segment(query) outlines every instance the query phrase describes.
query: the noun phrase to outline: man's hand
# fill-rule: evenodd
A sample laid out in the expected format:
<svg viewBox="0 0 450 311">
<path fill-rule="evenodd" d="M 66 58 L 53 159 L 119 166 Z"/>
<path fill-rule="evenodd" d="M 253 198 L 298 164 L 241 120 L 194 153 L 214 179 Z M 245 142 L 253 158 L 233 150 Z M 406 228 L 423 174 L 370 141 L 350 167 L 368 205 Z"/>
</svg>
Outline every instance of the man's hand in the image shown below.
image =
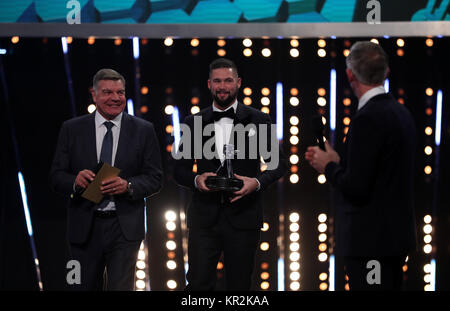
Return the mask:
<svg viewBox="0 0 450 311">
<path fill-rule="evenodd" d="M 234 195 L 231 199 L 230 197 L 230 202 L 232 203 L 238 200 L 244 196 L 249 194 L 253 192 L 257 189 L 258 185 L 258 181 L 254 178 L 243 176 L 239 176 L 241 175 L 234 174 L 235 178 L 242 180 L 244 184 L 242 188 L 239 190 L 233 193 Z"/>
<path fill-rule="evenodd" d="M 320 148 L 316 146 L 307 148 L 307 152 L 305 154 L 305 158 L 313 168 L 317 170 L 320 173 L 324 173 L 326 165 L 330 162 L 334 162 L 338 163 L 340 162 L 340 158 L 336 151 L 329 145 L 328 141 L 325 141 L 325 147 L 326 151 L 321 150 Z"/>
<path fill-rule="evenodd" d="M 206 186 L 205 182 L 208 177 L 211 176 L 217 176 L 217 174 L 210 172 L 206 172 L 196 177 L 196 179 L 197 189 L 202 192 L 209 192 L 216 191 L 211 189 L 210 189 Z"/>
<path fill-rule="evenodd" d="M 91 171 L 86 169 L 81 171 L 80 171 L 76 177 L 75 182 L 75 188 L 77 188 L 77 187 L 85 189 L 89 184 L 91 182 L 94 180 L 95 174 Z"/>
<path fill-rule="evenodd" d="M 100 189 L 103 195 L 117 195 L 125 193 L 127 190 L 128 182 L 125 180 L 117 176 L 112 178 L 106 179 L 102 182 Z"/>
</svg>

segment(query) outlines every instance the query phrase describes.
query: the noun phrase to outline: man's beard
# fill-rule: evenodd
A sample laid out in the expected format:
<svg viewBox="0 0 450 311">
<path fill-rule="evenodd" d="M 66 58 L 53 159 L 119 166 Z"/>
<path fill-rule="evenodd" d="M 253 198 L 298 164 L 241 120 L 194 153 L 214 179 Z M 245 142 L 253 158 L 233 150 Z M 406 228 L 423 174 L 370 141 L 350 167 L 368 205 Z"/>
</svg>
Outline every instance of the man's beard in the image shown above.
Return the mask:
<svg viewBox="0 0 450 311">
<path fill-rule="evenodd" d="M 214 100 L 220 107 L 225 108 L 229 106 L 231 104 L 236 100 L 237 94 L 235 93 L 230 93 L 228 97 L 225 100 L 221 100 L 216 94 L 212 94 Z"/>
</svg>

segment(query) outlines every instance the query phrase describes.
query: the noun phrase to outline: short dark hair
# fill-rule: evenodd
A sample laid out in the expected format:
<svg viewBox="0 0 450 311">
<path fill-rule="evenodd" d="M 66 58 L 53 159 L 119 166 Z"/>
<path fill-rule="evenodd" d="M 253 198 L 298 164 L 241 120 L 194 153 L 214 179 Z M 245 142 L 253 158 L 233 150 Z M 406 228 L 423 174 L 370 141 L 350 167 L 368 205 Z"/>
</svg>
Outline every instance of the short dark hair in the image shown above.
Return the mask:
<svg viewBox="0 0 450 311">
<path fill-rule="evenodd" d="M 369 41 L 361 41 L 355 43 L 351 48 L 348 56 L 346 60 L 347 67 L 354 73 L 358 81 L 367 85 L 375 85 L 382 84 L 385 80 L 388 69 L 388 57 L 387 55 L 380 45 Z"/>
<path fill-rule="evenodd" d="M 124 88 L 125 86 L 125 79 L 121 74 L 116 71 L 112 69 L 107 68 L 101 69 L 94 75 L 93 80 L 93 87 L 95 92 L 99 81 L 104 80 L 112 80 L 116 81 L 118 80 L 122 81 Z"/>
<path fill-rule="evenodd" d="M 238 76 L 238 72 L 237 67 L 233 61 L 225 58 L 219 58 L 217 59 L 216 59 L 212 62 L 211 63 L 209 67 L 209 74 L 211 77 L 212 70 L 222 68 L 230 68 L 235 72 L 236 76 Z"/>
</svg>

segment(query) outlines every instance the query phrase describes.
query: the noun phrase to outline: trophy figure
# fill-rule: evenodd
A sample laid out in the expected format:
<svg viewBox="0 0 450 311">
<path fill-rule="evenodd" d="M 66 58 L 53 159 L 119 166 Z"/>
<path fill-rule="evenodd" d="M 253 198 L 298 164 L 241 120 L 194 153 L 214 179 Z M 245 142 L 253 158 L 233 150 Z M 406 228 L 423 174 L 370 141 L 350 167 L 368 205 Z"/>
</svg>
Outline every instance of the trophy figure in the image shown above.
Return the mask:
<svg viewBox="0 0 450 311">
<path fill-rule="evenodd" d="M 225 157 L 224 161 L 218 169 L 217 172 L 224 171 L 225 168 L 225 176 L 211 176 L 207 178 L 205 182 L 206 186 L 212 190 L 228 192 L 234 192 L 240 190 L 243 186 L 243 181 L 234 177 L 233 169 L 231 160 L 232 160 L 236 152 L 234 149 L 234 145 L 230 144 L 225 144 L 223 149 L 224 157 Z"/>
</svg>

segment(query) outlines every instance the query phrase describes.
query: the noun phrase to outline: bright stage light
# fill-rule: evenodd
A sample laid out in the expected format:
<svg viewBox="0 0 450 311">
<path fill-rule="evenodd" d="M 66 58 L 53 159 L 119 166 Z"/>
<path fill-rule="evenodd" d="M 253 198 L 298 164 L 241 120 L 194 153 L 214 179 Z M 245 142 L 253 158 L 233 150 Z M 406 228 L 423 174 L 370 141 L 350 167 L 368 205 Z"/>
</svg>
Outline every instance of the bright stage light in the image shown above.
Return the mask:
<svg viewBox="0 0 450 311">
<path fill-rule="evenodd" d="M 200 42 L 197 38 L 193 38 L 190 43 L 191 46 L 194 47 L 198 47 L 200 43 Z"/>
<path fill-rule="evenodd" d="M 292 212 L 289 217 L 290 222 L 298 222 L 300 218 L 300 215 L 296 212 Z"/>
<path fill-rule="evenodd" d="M 297 126 L 292 126 L 291 125 L 290 130 L 291 135 L 297 135 L 299 134 L 299 130 Z"/>
<path fill-rule="evenodd" d="M 322 107 L 326 106 L 327 101 L 326 100 L 324 97 L 319 97 L 317 100 L 317 104 Z"/>
<path fill-rule="evenodd" d="M 326 41 L 323 39 L 319 39 L 317 43 L 319 47 L 324 48 L 326 45 Z"/>
<path fill-rule="evenodd" d="M 168 221 L 175 221 L 177 218 L 177 216 L 175 212 L 173 211 L 167 211 L 165 214 L 165 219 Z"/>
<path fill-rule="evenodd" d="M 166 109 L 164 110 L 167 115 L 169 115 L 173 114 L 174 110 L 174 107 L 172 105 L 168 105 L 164 108 Z"/>
<path fill-rule="evenodd" d="M 432 220 L 432 217 L 430 215 L 426 215 L 425 217 L 424 215 L 424 221 L 426 224 L 430 224 Z"/>
<path fill-rule="evenodd" d="M 245 38 L 242 43 L 243 43 L 244 46 L 248 48 L 252 46 L 252 40 L 248 38 Z"/>
<path fill-rule="evenodd" d="M 299 92 L 297 88 L 291 88 L 290 93 L 292 96 L 298 96 Z"/>
<path fill-rule="evenodd" d="M 166 247 L 167 249 L 172 251 L 176 249 L 177 246 L 175 242 L 171 240 L 170 240 L 166 242 Z"/>
<path fill-rule="evenodd" d="M 291 97 L 289 101 L 291 105 L 295 107 L 299 105 L 299 99 L 296 97 Z"/>
<path fill-rule="evenodd" d="M 298 136 L 291 136 L 290 139 L 290 143 L 293 145 L 297 145 L 299 143 L 299 139 Z"/>
<path fill-rule="evenodd" d="M 170 221 L 166 223 L 166 228 L 168 231 L 172 231 L 176 230 L 176 226 L 175 222 Z"/>
<path fill-rule="evenodd" d="M 326 178 L 324 174 L 320 174 L 317 179 L 319 180 L 317 181 L 321 184 L 324 184 L 326 182 Z"/>
<path fill-rule="evenodd" d="M 223 49 L 218 49 L 217 51 L 217 55 L 221 57 L 224 57 L 226 55 L 226 51 Z"/>
<path fill-rule="evenodd" d="M 427 43 L 425 44 L 429 47 L 432 47 L 434 45 L 434 41 L 432 39 L 428 38 L 425 43 Z"/>
<path fill-rule="evenodd" d="M 252 94 L 252 89 L 248 87 L 245 87 L 243 90 L 244 95 L 249 96 Z"/>
<path fill-rule="evenodd" d="M 299 158 L 298 155 L 294 154 L 290 156 L 290 163 L 295 165 L 296 164 L 299 162 Z"/>
<path fill-rule="evenodd" d="M 262 97 L 261 99 L 261 103 L 263 106 L 267 106 L 270 105 L 270 99 L 267 97 Z"/>
<path fill-rule="evenodd" d="M 167 261 L 166 265 L 169 270 L 175 270 L 177 266 L 176 262 L 174 260 L 171 260 Z"/>
<path fill-rule="evenodd" d="M 243 55 L 247 57 L 253 56 L 252 55 L 252 50 L 249 48 L 247 48 L 243 50 Z"/>
<path fill-rule="evenodd" d="M 292 48 L 291 50 L 290 48 L 290 53 L 291 57 L 295 58 L 299 57 L 299 53 L 300 54 L 298 49 L 294 48 Z"/>
<path fill-rule="evenodd" d="M 223 39 L 219 39 L 217 42 L 217 46 L 222 47 L 224 47 L 226 45 L 226 41 Z"/>
<path fill-rule="evenodd" d="M 427 155 L 431 155 L 433 151 L 432 147 L 428 146 L 426 146 L 424 150 L 425 154 Z"/>
<path fill-rule="evenodd" d="M 11 42 L 14 44 L 17 44 L 18 43 L 20 39 L 19 36 L 14 36 L 11 38 Z"/>
<path fill-rule="evenodd" d="M 403 39 L 399 38 L 396 43 L 397 43 L 397 46 L 400 47 L 404 47 L 405 45 L 405 41 Z"/>
<path fill-rule="evenodd" d="M 293 185 L 294 184 L 298 183 L 299 179 L 299 176 L 296 174 L 291 174 L 290 177 L 290 181 Z"/>
<path fill-rule="evenodd" d="M 317 53 L 319 57 L 323 58 L 324 57 L 326 56 L 326 51 L 323 49 L 318 49 Z"/>
<path fill-rule="evenodd" d="M 196 113 L 200 112 L 200 107 L 198 106 L 193 106 L 191 109 L 191 114 L 198 114 Z"/>
<path fill-rule="evenodd" d="M 87 109 L 88 112 L 91 113 L 95 112 L 96 108 L 96 105 L 94 104 L 90 104 Z"/>
<path fill-rule="evenodd" d="M 165 46 L 169 47 L 173 45 L 174 41 L 172 37 L 167 37 L 166 39 L 165 37 L 164 44 Z"/>
<path fill-rule="evenodd" d="M 426 174 L 428 175 L 432 173 L 432 167 L 428 165 L 424 168 L 425 175 Z"/>
<path fill-rule="evenodd" d="M 290 119 L 290 124 L 293 125 L 298 125 L 299 123 L 299 118 L 296 116 L 292 116 Z"/>
<path fill-rule="evenodd" d="M 261 54 L 265 57 L 270 57 L 271 55 L 271 50 L 268 48 L 264 48 L 263 50 L 262 48 Z"/>
<path fill-rule="evenodd" d="M 427 96 L 432 96 L 434 93 L 433 89 L 431 88 L 427 88 L 425 92 Z"/>
<path fill-rule="evenodd" d="M 322 223 L 326 221 L 327 219 L 327 215 L 325 213 L 321 213 L 320 215 L 319 213 L 318 220 L 318 221 Z"/>
<path fill-rule="evenodd" d="M 298 232 L 300 227 L 299 228 L 299 224 L 297 223 L 292 223 L 291 225 L 290 223 L 289 230 L 292 232 Z"/>
<path fill-rule="evenodd" d="M 290 43 L 291 47 L 296 48 L 299 46 L 299 41 L 297 39 L 294 39 L 290 40 Z"/>
<path fill-rule="evenodd" d="M 175 289 L 177 286 L 177 282 L 173 280 L 169 280 L 168 282 L 167 280 L 167 287 L 170 289 Z"/>
<path fill-rule="evenodd" d="M 244 104 L 248 106 L 252 104 L 252 101 L 250 97 L 245 97 L 243 100 Z"/>
<path fill-rule="evenodd" d="M 269 248 L 269 243 L 265 242 L 262 242 L 260 245 L 260 249 L 263 251 L 267 251 Z"/>
<path fill-rule="evenodd" d="M 328 259 L 328 255 L 325 253 L 320 253 L 318 256 L 318 258 L 320 262 L 324 262 Z"/>
<path fill-rule="evenodd" d="M 291 233 L 289 237 L 291 242 L 296 242 L 298 241 L 300 237 L 298 233 Z"/>
</svg>

